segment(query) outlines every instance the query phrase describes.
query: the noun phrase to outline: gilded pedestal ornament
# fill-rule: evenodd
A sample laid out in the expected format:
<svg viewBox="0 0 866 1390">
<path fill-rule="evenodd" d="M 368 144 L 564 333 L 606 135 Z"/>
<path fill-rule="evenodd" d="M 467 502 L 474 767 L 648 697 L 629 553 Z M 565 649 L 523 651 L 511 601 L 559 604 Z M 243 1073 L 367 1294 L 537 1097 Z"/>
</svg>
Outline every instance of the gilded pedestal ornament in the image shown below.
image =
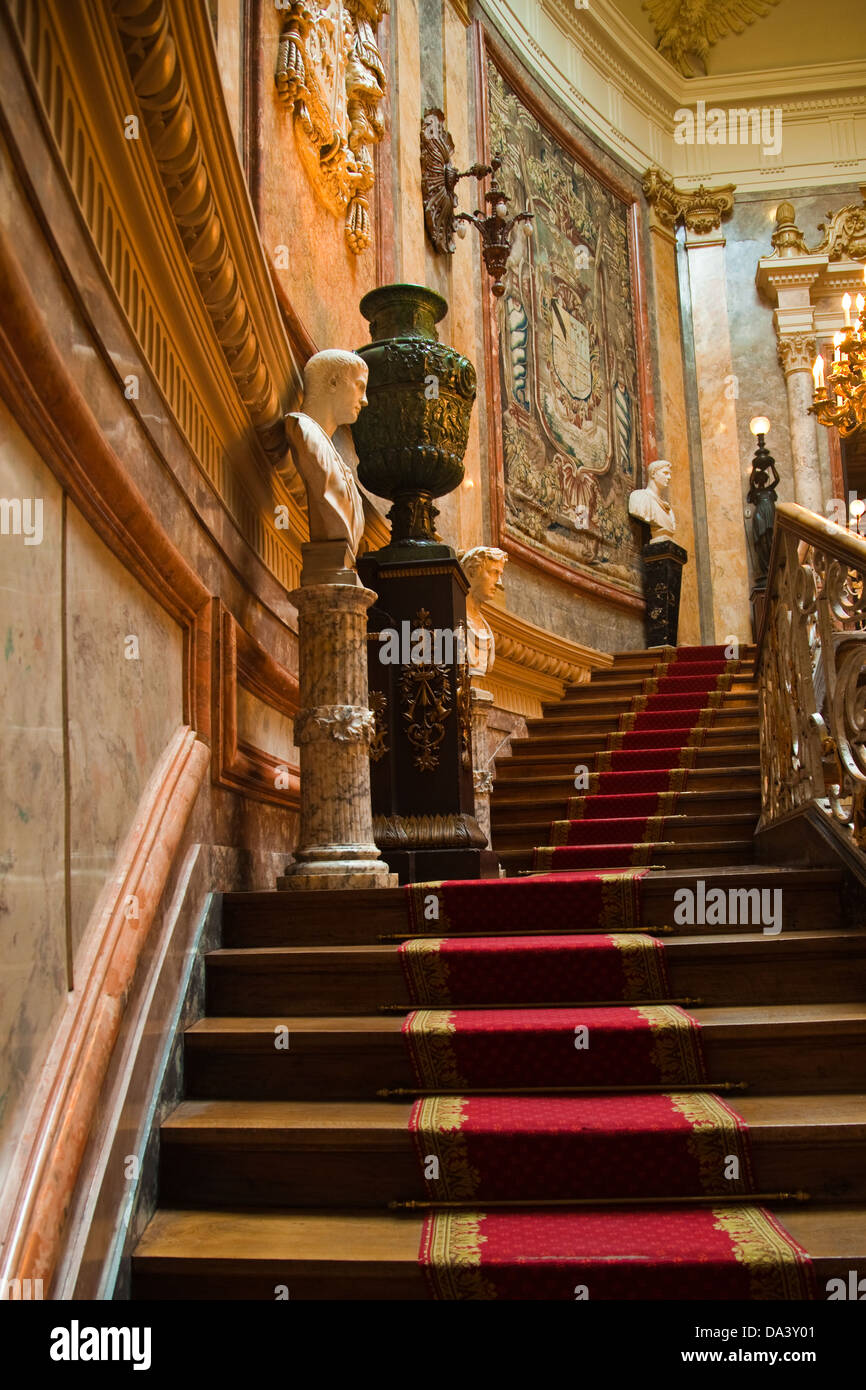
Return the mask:
<svg viewBox="0 0 866 1390">
<path fill-rule="evenodd" d="M 348 247 L 357 255 L 367 248 L 371 239 L 369 196 L 375 178 L 372 147 L 382 139 L 385 127 L 380 109 L 386 93 L 385 69 L 377 45 L 377 26 L 389 9 L 389 0 L 313 0 L 292 0 L 279 42 L 275 79 L 278 94 L 292 109 L 299 153 L 320 200 L 335 216 L 344 217 Z"/>
</svg>

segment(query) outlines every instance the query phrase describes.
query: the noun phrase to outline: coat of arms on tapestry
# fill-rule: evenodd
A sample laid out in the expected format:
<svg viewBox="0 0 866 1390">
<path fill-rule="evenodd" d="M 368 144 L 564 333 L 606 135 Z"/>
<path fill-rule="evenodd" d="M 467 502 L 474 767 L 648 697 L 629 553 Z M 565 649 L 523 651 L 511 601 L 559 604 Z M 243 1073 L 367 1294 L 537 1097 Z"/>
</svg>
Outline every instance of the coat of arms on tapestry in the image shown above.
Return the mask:
<svg viewBox="0 0 866 1390">
<path fill-rule="evenodd" d="M 504 160 L 500 178 L 514 206 L 534 212 L 533 236 L 518 239 L 509 262 L 499 328 L 502 403 L 505 535 L 579 575 L 583 574 L 629 594 L 642 595 L 639 550 L 627 510 L 628 493 L 641 483 L 641 457 L 637 362 L 629 232 L 629 205 L 557 143 L 488 61 L 490 149 Z"/>
</svg>

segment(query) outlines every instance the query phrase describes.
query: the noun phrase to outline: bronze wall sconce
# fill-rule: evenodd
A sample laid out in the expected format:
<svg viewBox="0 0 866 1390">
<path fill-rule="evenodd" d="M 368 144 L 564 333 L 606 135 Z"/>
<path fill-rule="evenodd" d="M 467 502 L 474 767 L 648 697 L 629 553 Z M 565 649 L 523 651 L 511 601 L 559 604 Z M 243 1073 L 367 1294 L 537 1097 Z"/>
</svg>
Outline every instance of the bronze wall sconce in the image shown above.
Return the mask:
<svg viewBox="0 0 866 1390">
<path fill-rule="evenodd" d="M 512 243 L 512 234 L 516 225 L 523 224 L 529 235 L 534 214 L 525 211 L 509 217 L 508 198 L 495 179 L 503 161 L 496 155 L 490 164 L 474 164 L 464 171 L 459 171 L 453 162 L 454 142 L 446 127 L 444 114 L 440 109 L 431 108 L 425 111 L 421 125 L 422 193 L 427 231 L 433 245 L 440 254 L 453 254 L 456 248 L 455 235 L 464 236 L 466 223 L 476 226 L 481 236 L 483 260 L 493 281 L 492 290 L 496 298 L 504 294 L 504 274 Z M 490 175 L 493 179 L 484 196 L 488 212 L 458 213 L 456 186 L 465 177 L 485 178 Z"/>
</svg>

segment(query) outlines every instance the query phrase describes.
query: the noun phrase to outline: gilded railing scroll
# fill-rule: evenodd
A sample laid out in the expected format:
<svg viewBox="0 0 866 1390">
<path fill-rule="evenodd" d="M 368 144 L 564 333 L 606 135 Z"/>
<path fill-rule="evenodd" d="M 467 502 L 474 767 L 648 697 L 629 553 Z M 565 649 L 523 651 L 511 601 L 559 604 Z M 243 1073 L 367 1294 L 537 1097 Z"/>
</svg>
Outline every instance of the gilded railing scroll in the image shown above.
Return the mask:
<svg viewBox="0 0 866 1390">
<path fill-rule="evenodd" d="M 760 829 L 768 828 L 810 803 L 837 823 L 861 851 L 866 852 L 866 541 L 795 504 L 780 504 L 776 511 L 776 529 L 759 648 L 762 819 Z"/>
</svg>

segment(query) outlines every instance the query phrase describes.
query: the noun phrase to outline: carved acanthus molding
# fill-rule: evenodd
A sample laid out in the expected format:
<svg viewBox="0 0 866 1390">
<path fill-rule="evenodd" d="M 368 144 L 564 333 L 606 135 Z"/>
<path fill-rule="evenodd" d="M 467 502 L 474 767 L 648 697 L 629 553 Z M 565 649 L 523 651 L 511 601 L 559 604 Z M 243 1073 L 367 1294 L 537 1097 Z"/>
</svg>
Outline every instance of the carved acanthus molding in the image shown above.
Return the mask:
<svg viewBox="0 0 866 1390">
<path fill-rule="evenodd" d="M 644 194 L 659 224 L 667 230 L 672 230 L 680 220 L 688 230 L 700 236 L 720 228 L 722 218 L 732 211 L 736 187 L 732 184 L 711 188 L 701 185 L 697 189 L 678 189 L 672 179 L 656 167 L 650 167 L 643 176 Z"/>
<path fill-rule="evenodd" d="M 861 205 L 849 205 L 833 213 L 828 213 L 826 222 L 818 224 L 818 229 L 824 233 L 823 241 L 815 249 L 815 254 L 825 253 L 830 261 L 849 259 L 857 260 L 866 258 L 866 185 L 860 189 L 863 201 Z"/>
<path fill-rule="evenodd" d="M 275 77 L 278 94 L 292 109 L 299 153 L 319 198 L 335 216 L 344 217 L 346 238 L 351 251 L 359 255 L 371 242 L 369 195 L 374 183 L 373 145 L 380 141 L 385 131 L 380 109 L 386 90 L 385 70 L 377 46 L 377 27 L 389 7 L 389 0 L 293 0 L 280 37 Z"/>
<path fill-rule="evenodd" d="M 813 336 L 800 332 L 780 336 L 778 343 L 778 357 L 786 377 L 796 371 L 811 371 L 817 352 L 816 340 Z"/>
<path fill-rule="evenodd" d="M 654 213 L 657 220 L 663 228 L 673 231 L 680 216 L 679 194 L 675 187 L 673 180 L 656 167 L 652 167 L 646 171 L 643 180 L 643 192 Z"/>
<path fill-rule="evenodd" d="M 375 718 L 370 710 L 352 706 L 330 705 L 303 711 L 295 721 L 294 738 L 297 745 L 329 739 L 339 742 L 370 743 L 375 735 Z"/>
<path fill-rule="evenodd" d="M 687 78 L 697 76 L 696 68 L 691 59 L 697 60 L 703 73 L 707 73 L 706 60 L 710 49 L 719 39 L 729 34 L 741 34 L 746 26 L 769 14 L 769 6 L 778 4 L 780 0 L 643 0 L 642 7 L 649 15 L 657 36 L 658 51 Z"/>
<path fill-rule="evenodd" d="M 112 12 L 153 154 L 170 208 L 207 312 L 240 395 L 269 457 L 275 462 L 287 452 L 282 413 L 276 385 L 265 363 L 217 207 L 178 49 L 172 33 L 170 12 L 163 0 L 155 0 L 143 20 L 140 4 L 114 0 Z"/>
</svg>

